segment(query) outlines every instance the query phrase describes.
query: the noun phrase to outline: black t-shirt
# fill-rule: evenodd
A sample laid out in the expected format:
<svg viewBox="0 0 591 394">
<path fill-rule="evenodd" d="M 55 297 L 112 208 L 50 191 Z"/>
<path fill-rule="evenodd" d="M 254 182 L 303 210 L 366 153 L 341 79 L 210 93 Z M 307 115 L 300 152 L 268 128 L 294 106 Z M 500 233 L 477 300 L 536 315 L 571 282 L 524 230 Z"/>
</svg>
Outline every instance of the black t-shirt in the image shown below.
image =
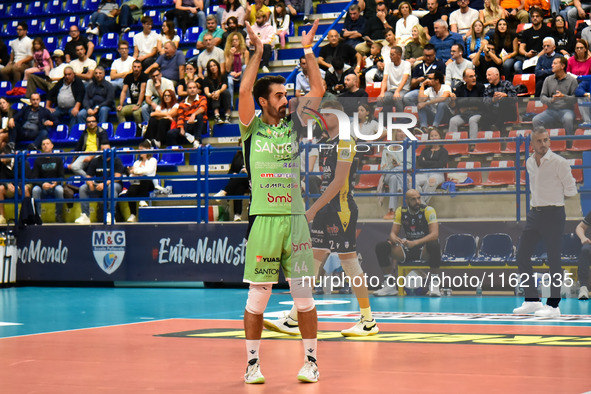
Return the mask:
<svg viewBox="0 0 591 394">
<path fill-rule="evenodd" d="M 35 160 L 33 168 L 33 178 L 37 179 L 56 178 L 64 178 L 64 166 L 63 162 L 62 157 L 40 157 Z"/>
<path fill-rule="evenodd" d="M 223 83 L 227 85 L 227 74 L 224 73 L 219 80 L 214 80 L 206 77 L 203 81 L 204 85 L 203 84 L 203 88 L 208 87 L 209 89 L 209 93 L 211 93 L 216 90 L 218 90 L 222 87 Z"/>
<path fill-rule="evenodd" d="M 359 89 L 355 92 L 346 91 L 338 95 L 339 99 L 342 98 L 346 98 L 343 100 L 339 100 L 343 105 L 345 113 L 350 114 L 356 111 L 360 103 L 367 103 L 368 93 L 363 89 Z"/>
<path fill-rule="evenodd" d="M 538 53 L 542 51 L 543 47 L 543 39 L 552 36 L 552 32 L 550 28 L 543 24 L 539 30 L 536 30 L 532 27 L 521 32 L 520 43 L 526 44 L 526 52 L 533 50 L 537 51 Z"/>
<path fill-rule="evenodd" d="M 444 12 L 443 7 L 440 3 L 438 9 L 435 14 L 431 14 L 430 12 L 426 14 L 421 18 L 420 19 L 420 24 L 423 26 L 428 28 L 428 31 L 430 36 L 434 36 L 435 35 L 434 26 L 434 22 L 442 18 L 442 16 L 447 15 L 445 11 Z"/>
<path fill-rule="evenodd" d="M 86 172 L 89 177 L 95 177 L 102 178 L 104 170 L 103 165 L 103 158 L 102 154 L 91 160 L 87 169 Z M 115 157 L 114 168 L 115 173 L 123 174 L 125 173 L 125 169 L 119 157 Z M 106 172 L 105 176 L 107 180 L 110 175 L 110 159 L 108 159 L 106 166 Z M 96 180 L 95 183 L 103 183 L 102 180 Z M 121 182 L 120 180 L 115 182 Z"/>
<path fill-rule="evenodd" d="M 320 48 L 319 57 L 323 58 L 325 62 L 331 64 L 333 58 L 337 56 L 341 57 L 345 63 L 353 67 L 356 65 L 356 51 L 352 47 L 348 45 L 343 43 L 339 43 L 336 47 L 333 47 L 329 44 L 324 46 Z"/>
<path fill-rule="evenodd" d="M 77 59 L 78 57 L 76 54 L 76 46 L 81 43 L 83 44 L 86 51 L 88 54 L 88 44 L 89 40 L 85 37 L 81 36 L 78 37 L 80 38 L 76 41 L 70 41 L 65 45 L 64 52 L 65 55 L 70 55 L 70 59 L 73 60 Z"/>
<path fill-rule="evenodd" d="M 129 98 L 130 96 L 132 104 L 137 104 L 139 100 L 139 96 L 141 91 L 141 83 L 147 83 L 148 79 L 148 75 L 141 73 L 138 79 L 135 79 L 133 73 L 129 73 L 124 79 L 124 85 L 128 85 Z"/>
<path fill-rule="evenodd" d="M 504 74 L 504 70 L 502 66 L 497 64 L 492 60 L 486 60 L 485 56 L 480 55 L 480 64 L 474 68 L 475 70 L 477 78 L 477 82 L 485 84 L 488 83 L 486 76 L 487 69 L 491 67 L 494 67 L 498 69 L 501 76 L 505 75 Z"/>
</svg>

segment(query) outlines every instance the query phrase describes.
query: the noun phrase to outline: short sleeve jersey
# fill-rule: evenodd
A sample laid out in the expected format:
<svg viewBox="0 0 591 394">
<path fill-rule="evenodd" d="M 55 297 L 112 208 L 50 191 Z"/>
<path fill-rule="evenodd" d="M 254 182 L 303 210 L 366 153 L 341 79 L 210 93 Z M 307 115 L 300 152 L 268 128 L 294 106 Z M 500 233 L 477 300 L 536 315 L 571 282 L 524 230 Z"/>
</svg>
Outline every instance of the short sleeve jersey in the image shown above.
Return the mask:
<svg viewBox="0 0 591 394">
<path fill-rule="evenodd" d="M 244 159 L 251 187 L 251 205 L 249 211 L 251 215 L 281 215 L 304 214 L 305 210 L 300 188 L 300 162 L 297 139 L 297 134 L 293 128 L 293 121 L 288 117 L 276 126 L 265 124 L 260 118 L 255 116 L 248 127 L 240 122 L 240 129 L 243 141 L 243 149 Z"/>
<path fill-rule="evenodd" d="M 319 151 L 319 164 L 322 174 L 323 172 L 320 193 L 324 193 L 335 177 L 337 164 L 340 162 L 352 163 L 347 180 L 337 195 L 326 205 L 319 212 L 337 212 L 349 209 L 356 205 L 351 192 L 353 188 L 353 181 L 355 177 L 356 169 L 355 154 L 356 144 L 354 140 L 340 140 L 337 135 L 334 139 L 323 138 L 318 142 L 321 148 Z"/>
<path fill-rule="evenodd" d="M 398 207 L 395 213 L 394 223 L 402 226 L 405 231 L 406 237 L 409 240 L 416 240 L 424 237 L 429 234 L 429 225 L 433 223 L 437 223 L 436 213 L 433 207 L 429 206 L 421 205 L 418 211 L 414 213 L 411 212 L 408 207 Z"/>
</svg>

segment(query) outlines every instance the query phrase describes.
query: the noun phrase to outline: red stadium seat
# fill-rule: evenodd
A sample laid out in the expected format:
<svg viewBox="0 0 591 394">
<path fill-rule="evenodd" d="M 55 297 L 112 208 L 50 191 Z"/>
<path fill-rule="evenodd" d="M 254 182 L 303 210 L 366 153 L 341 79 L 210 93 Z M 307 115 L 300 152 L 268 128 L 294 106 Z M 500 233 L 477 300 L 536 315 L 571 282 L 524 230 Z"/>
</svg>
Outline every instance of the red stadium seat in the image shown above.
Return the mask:
<svg viewBox="0 0 591 394">
<path fill-rule="evenodd" d="M 427 141 L 428 139 L 428 134 L 417 134 L 416 136 L 418 141 Z M 422 151 L 427 145 L 419 144 L 417 144 L 416 155 L 416 156 L 420 156 L 420 155 Z"/>
<path fill-rule="evenodd" d="M 516 180 L 515 170 L 508 170 L 506 171 L 490 171 L 487 181 L 482 184 L 488 186 L 495 186 L 514 185 Z M 514 167 L 515 164 L 514 161 L 491 161 L 491 167 L 501 168 L 508 167 Z"/>
<path fill-rule="evenodd" d="M 527 129 L 529 130 L 510 130 L 508 137 L 511 138 L 515 138 L 519 135 L 523 136 L 527 136 L 531 134 L 532 130 Z M 501 153 L 512 154 L 516 153 L 516 142 L 507 142 L 506 147 L 505 149 L 501 151 Z M 520 148 L 520 152 L 525 152 L 525 144 L 521 144 Z"/>
<path fill-rule="evenodd" d="M 381 92 L 381 82 L 377 82 L 373 83 L 367 83 L 366 88 L 367 89 L 365 89 L 368 94 L 369 100 L 371 102 L 375 102 L 380 94 Z"/>
<path fill-rule="evenodd" d="M 418 110 L 417 106 L 407 106 L 404 108 L 404 112 L 406 113 L 413 114 L 418 120 Z"/>
<path fill-rule="evenodd" d="M 572 169 L 572 173 L 577 183 L 582 183 L 583 181 L 583 169 Z M 569 165 L 573 166 L 574 165 L 582 165 L 583 163 L 582 159 L 568 159 Z"/>
<path fill-rule="evenodd" d="M 500 153 L 501 151 L 501 143 L 497 141 L 495 142 L 488 142 L 476 143 L 474 149 L 470 154 L 480 155 Z M 482 139 L 492 140 L 500 138 L 500 131 L 479 131 L 477 138 Z"/>
<path fill-rule="evenodd" d="M 449 156 L 462 155 L 469 155 L 469 146 L 466 142 L 466 144 L 448 144 L 444 146 L 447 151 Z M 464 139 L 464 140 L 468 138 L 468 132 L 452 132 L 446 134 L 445 139 L 448 140 L 459 140 Z"/>
<path fill-rule="evenodd" d="M 528 91 L 525 93 L 518 94 L 518 96 L 530 96 L 535 94 L 535 85 L 536 83 L 535 74 L 515 74 L 513 80 L 513 85 L 516 86 L 522 84 L 526 86 Z"/>
<path fill-rule="evenodd" d="M 378 173 L 373 173 L 371 174 L 361 174 L 358 184 L 355 187 L 355 189 L 363 189 L 361 190 L 370 189 L 376 189 L 379 183 L 379 180 L 382 174 Z M 363 165 L 362 171 L 378 171 L 380 166 L 376 164 L 367 165 Z"/>
<path fill-rule="evenodd" d="M 544 104 L 539 100 L 531 100 L 527 102 L 526 113 L 532 113 L 539 114 L 543 112 L 547 109 L 547 106 Z"/>
<path fill-rule="evenodd" d="M 586 151 L 591 150 L 591 129 L 577 129 L 575 133 L 576 136 L 583 136 L 581 135 L 589 136 L 589 139 L 578 139 L 573 141 L 572 147 L 567 149 L 569 151 Z"/>
<path fill-rule="evenodd" d="M 467 171 L 467 176 L 474 181 L 471 183 L 460 183 L 456 184 L 456 187 L 476 186 L 482 184 L 482 172 L 478 171 Z M 481 162 L 459 162 L 457 168 L 467 168 L 465 169 L 481 168 Z"/>
<path fill-rule="evenodd" d="M 516 34 L 520 33 L 522 31 L 527 29 L 531 27 L 533 25 L 530 23 L 521 23 L 520 25 L 519 23 L 516 29 Z"/>
<path fill-rule="evenodd" d="M 556 130 L 556 128 L 554 129 L 549 129 L 547 130 L 549 134 L 551 140 L 550 143 L 550 147 L 552 151 L 557 152 L 561 151 L 565 151 L 567 145 L 566 140 L 552 140 L 553 137 L 561 136 L 565 136 L 565 130 L 561 128 Z"/>
</svg>

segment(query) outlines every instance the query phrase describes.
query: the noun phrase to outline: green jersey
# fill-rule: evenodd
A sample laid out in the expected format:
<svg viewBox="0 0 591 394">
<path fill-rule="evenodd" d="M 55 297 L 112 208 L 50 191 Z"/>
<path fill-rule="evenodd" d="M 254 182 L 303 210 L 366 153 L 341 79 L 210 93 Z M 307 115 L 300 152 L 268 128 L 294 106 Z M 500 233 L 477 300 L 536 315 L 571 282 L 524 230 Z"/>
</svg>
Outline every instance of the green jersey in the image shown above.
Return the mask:
<svg viewBox="0 0 591 394">
<path fill-rule="evenodd" d="M 277 126 L 266 125 L 260 118 L 255 116 L 250 124 L 246 126 L 240 123 L 240 129 L 242 134 L 244 159 L 251 187 L 251 202 L 249 215 L 281 215 L 304 214 L 305 210 L 300 188 L 300 161 L 298 149 L 297 134 L 293 130 L 293 123 L 289 118 L 283 121 Z"/>
</svg>

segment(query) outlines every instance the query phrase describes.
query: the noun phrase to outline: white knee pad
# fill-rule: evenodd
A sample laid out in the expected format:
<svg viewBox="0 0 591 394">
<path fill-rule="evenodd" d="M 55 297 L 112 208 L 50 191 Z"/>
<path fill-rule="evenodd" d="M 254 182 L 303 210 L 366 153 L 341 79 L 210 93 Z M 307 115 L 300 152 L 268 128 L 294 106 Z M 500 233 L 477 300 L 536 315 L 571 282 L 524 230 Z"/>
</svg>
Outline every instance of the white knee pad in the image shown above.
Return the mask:
<svg viewBox="0 0 591 394">
<path fill-rule="evenodd" d="M 357 276 L 363 276 L 364 273 L 360 265 L 357 257 L 352 257 L 354 258 L 341 259 L 341 265 L 345 273 L 348 277 L 353 278 Z"/>
<path fill-rule="evenodd" d="M 310 281 L 299 278 L 297 279 L 288 280 L 290 288 L 290 292 L 292 296 L 296 310 L 299 312 L 308 312 L 314 309 L 315 306 L 312 291 L 313 285 L 313 281 L 309 283 Z"/>
<path fill-rule="evenodd" d="M 250 284 L 247 302 L 246 307 L 246 311 L 252 314 L 258 315 L 262 315 L 265 310 L 272 291 L 272 284 Z"/>
</svg>

